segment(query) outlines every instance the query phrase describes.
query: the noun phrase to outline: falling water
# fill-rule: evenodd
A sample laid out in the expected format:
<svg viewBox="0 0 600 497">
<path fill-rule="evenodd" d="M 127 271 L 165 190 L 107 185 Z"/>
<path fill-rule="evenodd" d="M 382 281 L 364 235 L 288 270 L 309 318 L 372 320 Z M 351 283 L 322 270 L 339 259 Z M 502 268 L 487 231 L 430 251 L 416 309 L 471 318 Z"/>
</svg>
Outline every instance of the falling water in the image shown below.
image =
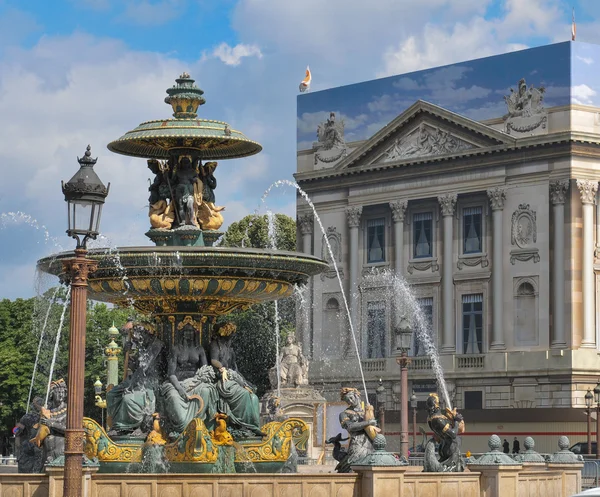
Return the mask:
<svg viewBox="0 0 600 497">
<path fill-rule="evenodd" d="M 44 406 L 47 407 L 50 390 L 51 383 L 58 351 L 62 329 L 63 327 L 66 310 L 69 304 L 71 291 L 71 287 L 69 285 L 65 299 L 64 305 L 61 316 L 56 336 L 55 343 L 51 365 L 48 377 L 48 382 Z"/>
<path fill-rule="evenodd" d="M 343 282 L 329 241 L 326 236 L 322 239 L 325 243 L 339 283 L 341 293 L 348 319 L 350 329 L 357 357 L 366 403 L 369 405 L 368 394 L 360 357 L 360 353 L 356 336 L 354 325 L 352 321 L 347 299 L 345 294 Z M 316 221 L 317 221 L 323 235 L 326 234 L 320 218 L 313 203 L 307 194 L 297 183 L 287 180 L 278 180 L 269 186 L 262 197 L 263 203 L 266 198 L 274 187 L 279 187 L 284 185 L 294 187 L 300 194 L 312 209 Z"/>
<path fill-rule="evenodd" d="M 434 342 L 432 331 L 424 314 L 406 280 L 388 270 L 377 273 L 372 273 L 365 276 L 363 280 L 366 284 L 389 287 L 388 296 L 394 304 L 393 308 L 398 312 L 408 311 L 407 316 L 411 321 L 416 323 L 415 332 L 418 338 L 419 342 L 424 348 L 427 355 L 431 361 L 432 368 L 436 377 L 436 381 L 440 392 L 447 407 L 452 408 L 438 352 Z"/>
<path fill-rule="evenodd" d="M 36 375 L 38 362 L 47 324 L 51 309 L 56 299 L 59 289 L 60 291 L 61 286 L 56 286 L 54 293 L 46 311 L 44 322 L 41 331 L 36 355 L 34 365 L 30 387 L 28 397 L 26 408 L 26 414 L 28 413 L 30 405 L 32 393 Z"/>
<path fill-rule="evenodd" d="M 20 224 L 26 224 L 44 233 L 45 243 L 52 242 L 60 251 L 64 250 L 56 238 L 51 236 L 45 226 L 41 224 L 30 215 L 19 211 L 0 214 L 0 228 L 6 227 L 9 223 Z"/>
<path fill-rule="evenodd" d="M 277 385 L 277 396 L 281 397 L 280 381 L 281 365 L 281 361 L 279 347 L 280 332 L 279 325 L 279 314 L 278 301 L 274 300 L 274 314 L 275 324 L 274 328 L 276 349 L 276 363 Z M 268 238 L 271 249 L 275 250 L 277 249 L 276 244 L 275 218 L 273 213 L 269 210 L 267 211 L 268 229 Z"/>
</svg>

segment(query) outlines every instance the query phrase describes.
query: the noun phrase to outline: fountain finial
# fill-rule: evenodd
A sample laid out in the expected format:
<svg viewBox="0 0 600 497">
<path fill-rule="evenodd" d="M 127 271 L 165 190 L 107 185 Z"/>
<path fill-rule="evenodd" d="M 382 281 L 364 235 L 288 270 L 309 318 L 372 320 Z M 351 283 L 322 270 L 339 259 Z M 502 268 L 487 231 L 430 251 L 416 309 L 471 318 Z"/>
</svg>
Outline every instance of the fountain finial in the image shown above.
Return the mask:
<svg viewBox="0 0 600 497">
<path fill-rule="evenodd" d="M 176 81 L 176 85 L 166 90 L 168 95 L 165 99 L 166 103 L 172 106 L 174 112 L 173 115 L 175 118 L 182 119 L 197 118 L 197 110 L 199 106 L 205 103 L 205 99 L 202 96 L 204 92 L 194 84 L 195 80 L 190 77 L 189 73 L 184 71 Z"/>
</svg>

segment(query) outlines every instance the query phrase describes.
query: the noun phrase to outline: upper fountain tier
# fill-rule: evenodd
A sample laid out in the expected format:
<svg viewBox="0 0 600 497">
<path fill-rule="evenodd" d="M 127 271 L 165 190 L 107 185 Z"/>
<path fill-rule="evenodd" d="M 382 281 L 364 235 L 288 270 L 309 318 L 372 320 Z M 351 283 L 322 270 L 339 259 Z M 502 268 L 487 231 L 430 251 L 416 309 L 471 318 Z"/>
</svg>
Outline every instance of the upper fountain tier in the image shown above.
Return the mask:
<svg viewBox="0 0 600 497">
<path fill-rule="evenodd" d="M 261 145 L 247 138 L 240 132 L 233 129 L 225 122 L 197 118 L 197 108 L 205 102 L 202 90 L 195 85 L 189 74 L 183 73 L 176 81 L 176 85 L 166 90 L 168 94 L 164 101 L 172 106 L 174 119 L 164 119 L 144 122 L 118 139 L 108 144 L 108 149 L 116 153 L 130 156 L 163 160 L 179 155 L 178 151 L 192 152 L 199 160 L 213 160 L 239 158 L 254 155 L 262 150 Z"/>
</svg>

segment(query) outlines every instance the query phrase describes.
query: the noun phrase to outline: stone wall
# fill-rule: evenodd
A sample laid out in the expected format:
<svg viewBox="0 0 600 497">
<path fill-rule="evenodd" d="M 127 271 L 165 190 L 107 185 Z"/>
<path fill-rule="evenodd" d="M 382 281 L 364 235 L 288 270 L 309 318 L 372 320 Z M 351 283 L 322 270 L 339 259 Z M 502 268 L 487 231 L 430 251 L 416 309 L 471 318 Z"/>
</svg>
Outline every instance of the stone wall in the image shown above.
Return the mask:
<svg viewBox="0 0 600 497">
<path fill-rule="evenodd" d="M 177 474 L 148 475 L 144 474 L 105 474 L 89 473 L 84 477 L 82 497 L 362 497 L 390 496 L 407 497 L 568 497 L 581 490 L 580 464 L 568 465 L 550 464 L 539 468 L 526 470 L 519 465 L 470 467 L 470 471 L 462 473 L 422 473 L 420 468 L 406 466 L 394 467 L 355 467 L 356 473 L 347 474 L 325 473 L 278 474 L 233 474 L 229 475 Z M 59 469 L 43 475 L 9 474 L 0 474 L 0 497 L 63 497 L 63 471 Z"/>
</svg>

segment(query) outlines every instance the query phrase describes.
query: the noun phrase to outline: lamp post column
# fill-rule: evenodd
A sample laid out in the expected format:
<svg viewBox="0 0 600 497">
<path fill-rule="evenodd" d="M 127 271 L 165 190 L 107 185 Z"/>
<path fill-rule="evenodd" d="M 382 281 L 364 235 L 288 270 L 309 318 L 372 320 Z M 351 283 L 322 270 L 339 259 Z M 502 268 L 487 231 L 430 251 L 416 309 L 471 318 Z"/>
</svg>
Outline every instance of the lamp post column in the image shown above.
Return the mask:
<svg viewBox="0 0 600 497">
<path fill-rule="evenodd" d="M 80 497 L 82 493 L 82 467 L 84 440 L 85 433 L 83 427 L 84 386 L 87 289 L 88 274 L 97 269 L 97 262 L 86 258 L 87 250 L 82 248 L 76 248 L 74 258 L 64 263 L 64 273 L 71 287 L 70 334 L 69 346 L 68 375 L 67 412 L 64 452 L 65 461 L 63 493 L 65 497 Z"/>
<path fill-rule="evenodd" d="M 416 424 L 417 408 L 417 398 L 414 392 L 413 390 L 413 392 L 410 399 L 410 403 L 413 410 L 413 424 L 412 428 L 413 434 L 413 453 L 417 452 L 416 451 L 416 428 L 417 422 Z"/>
<path fill-rule="evenodd" d="M 410 360 L 407 356 L 406 350 L 403 350 L 401 356 L 397 358 L 397 362 L 400 366 L 401 370 L 401 412 L 400 443 L 400 454 L 408 460 L 408 445 L 409 447 L 408 435 L 408 367 Z"/>
<path fill-rule="evenodd" d="M 591 450 L 591 408 L 588 408 L 587 411 L 587 455 L 591 455 L 592 451 Z"/>
</svg>

